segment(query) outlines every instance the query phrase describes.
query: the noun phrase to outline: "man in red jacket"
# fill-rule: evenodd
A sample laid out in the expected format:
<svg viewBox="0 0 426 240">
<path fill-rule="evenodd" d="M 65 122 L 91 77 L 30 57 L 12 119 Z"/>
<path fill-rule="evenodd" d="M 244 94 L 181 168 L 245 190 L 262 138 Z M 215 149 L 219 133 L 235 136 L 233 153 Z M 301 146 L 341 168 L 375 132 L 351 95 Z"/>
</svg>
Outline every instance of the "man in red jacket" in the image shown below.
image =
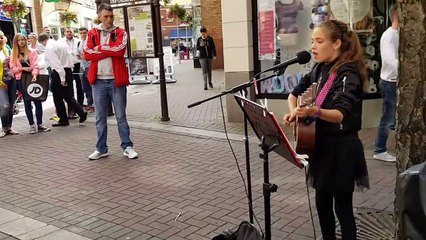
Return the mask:
<svg viewBox="0 0 426 240">
<path fill-rule="evenodd" d="M 109 4 L 101 3 L 98 8 L 98 18 L 101 23 L 89 32 L 88 36 L 84 49 L 84 57 L 87 61 L 91 61 L 88 75 L 88 79 L 93 88 L 93 98 L 96 111 L 96 126 L 98 138 L 95 151 L 89 156 L 89 160 L 94 160 L 108 156 L 107 135 L 107 109 L 108 103 L 112 100 L 118 127 L 119 135 L 121 139 L 121 146 L 123 150 L 123 155 L 131 159 L 137 158 L 138 154 L 134 151 L 132 142 L 130 139 L 130 129 L 126 118 L 127 88 L 129 84 L 129 76 L 124 57 L 127 44 L 127 33 L 122 29 L 114 25 L 114 19 L 113 10 Z"/>
</svg>

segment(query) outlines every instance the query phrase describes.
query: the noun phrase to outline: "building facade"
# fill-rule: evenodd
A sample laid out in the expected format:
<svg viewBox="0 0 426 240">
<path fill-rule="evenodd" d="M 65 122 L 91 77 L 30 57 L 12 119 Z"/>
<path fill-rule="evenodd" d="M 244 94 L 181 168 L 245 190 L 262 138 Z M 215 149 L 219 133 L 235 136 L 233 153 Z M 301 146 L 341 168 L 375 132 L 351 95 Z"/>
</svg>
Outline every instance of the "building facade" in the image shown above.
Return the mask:
<svg viewBox="0 0 426 240">
<path fill-rule="evenodd" d="M 51 33 L 54 38 L 58 39 L 63 37 L 64 30 L 64 26 L 60 23 L 59 18 L 59 13 L 67 8 L 70 11 L 77 12 L 78 19 L 78 23 L 71 23 L 70 27 L 77 33 L 78 28 L 83 27 L 92 28 L 94 24 L 93 21 L 97 17 L 96 10 L 96 6 L 94 1 L 90 0 L 63 0 L 59 2 L 43 2 L 41 6 L 42 25 L 38 24 L 37 27 L 38 33 L 42 32 L 43 26 L 49 26 L 51 29 Z"/>
<path fill-rule="evenodd" d="M 162 6 L 160 10 L 161 16 L 161 21 L 163 41 L 163 46 L 171 46 L 176 40 L 180 40 L 188 42 L 192 42 L 193 31 L 191 27 L 190 23 L 186 23 L 182 22 L 175 16 L 170 13 L 169 6 Z M 185 5 L 181 6 L 186 10 L 186 13 L 192 16 L 192 7 L 189 5 Z"/>
<path fill-rule="evenodd" d="M 194 43 L 200 35 L 200 30 L 201 26 L 206 27 L 210 36 L 214 39 L 217 54 L 216 59 L 213 63 L 213 69 L 224 69 L 223 41 L 222 15 L 222 5 L 221 0 L 192 0 L 193 12 L 193 19 Z"/>
</svg>

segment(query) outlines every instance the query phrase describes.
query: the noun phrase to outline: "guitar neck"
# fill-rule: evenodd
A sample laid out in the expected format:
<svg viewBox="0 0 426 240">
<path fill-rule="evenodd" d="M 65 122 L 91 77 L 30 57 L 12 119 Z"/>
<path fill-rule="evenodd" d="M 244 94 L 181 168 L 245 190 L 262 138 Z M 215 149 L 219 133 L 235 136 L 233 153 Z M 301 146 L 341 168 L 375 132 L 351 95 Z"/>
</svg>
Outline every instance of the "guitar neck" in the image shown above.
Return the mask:
<svg viewBox="0 0 426 240">
<path fill-rule="evenodd" d="M 317 97 L 317 83 L 313 83 L 310 87 L 306 89 L 306 91 L 299 96 L 298 99 L 297 103 L 299 107 L 303 107 L 310 106 L 314 105 L 316 97 Z"/>
</svg>

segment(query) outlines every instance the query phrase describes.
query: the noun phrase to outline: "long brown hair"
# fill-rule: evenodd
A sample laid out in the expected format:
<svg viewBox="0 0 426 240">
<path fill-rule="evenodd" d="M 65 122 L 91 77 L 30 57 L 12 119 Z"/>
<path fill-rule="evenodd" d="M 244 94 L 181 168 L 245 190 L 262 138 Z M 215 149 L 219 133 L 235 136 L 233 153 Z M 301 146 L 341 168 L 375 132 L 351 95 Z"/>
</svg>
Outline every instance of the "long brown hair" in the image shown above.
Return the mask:
<svg viewBox="0 0 426 240">
<path fill-rule="evenodd" d="M 11 58 L 12 61 L 19 60 L 19 55 L 21 51 L 18 44 L 18 41 L 20 37 L 21 37 L 25 39 L 27 38 L 22 34 L 20 33 L 16 33 L 13 39 L 13 45 L 12 49 Z M 27 44 L 25 44 L 23 48 L 24 51 L 22 52 L 24 53 L 23 58 L 26 62 L 27 61 L 29 60 L 29 53 L 30 51 Z"/>
<path fill-rule="evenodd" d="M 362 48 L 357 34 L 349 29 L 347 24 L 340 21 L 334 20 L 329 20 L 321 23 L 318 27 L 322 27 L 328 29 L 330 36 L 331 41 L 335 42 L 340 39 L 341 41 L 340 54 L 336 62 L 332 67 L 331 72 L 337 72 L 340 67 L 345 64 L 349 63 L 353 63 L 357 65 L 358 70 L 360 74 L 362 86 L 364 91 L 368 90 L 369 84 L 366 67 L 364 63 L 364 52 Z"/>
</svg>

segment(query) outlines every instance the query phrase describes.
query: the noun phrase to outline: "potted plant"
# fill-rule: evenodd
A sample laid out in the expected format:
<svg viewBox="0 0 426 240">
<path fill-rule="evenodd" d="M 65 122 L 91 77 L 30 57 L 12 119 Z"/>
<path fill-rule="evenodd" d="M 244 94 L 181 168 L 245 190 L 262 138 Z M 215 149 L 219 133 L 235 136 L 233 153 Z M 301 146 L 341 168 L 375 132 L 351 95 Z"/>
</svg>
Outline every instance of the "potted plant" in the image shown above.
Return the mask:
<svg viewBox="0 0 426 240">
<path fill-rule="evenodd" d="M 78 23 L 77 13 L 72 11 L 66 10 L 59 12 L 59 21 L 64 25 L 69 27 L 71 23 L 71 22 Z"/>
<path fill-rule="evenodd" d="M 26 7 L 25 3 L 21 0 L 4 0 L 2 4 L 1 8 L 5 14 L 5 16 L 11 19 L 16 29 L 16 32 L 19 32 L 21 28 L 22 19 L 29 13 L 29 9 Z"/>
</svg>

